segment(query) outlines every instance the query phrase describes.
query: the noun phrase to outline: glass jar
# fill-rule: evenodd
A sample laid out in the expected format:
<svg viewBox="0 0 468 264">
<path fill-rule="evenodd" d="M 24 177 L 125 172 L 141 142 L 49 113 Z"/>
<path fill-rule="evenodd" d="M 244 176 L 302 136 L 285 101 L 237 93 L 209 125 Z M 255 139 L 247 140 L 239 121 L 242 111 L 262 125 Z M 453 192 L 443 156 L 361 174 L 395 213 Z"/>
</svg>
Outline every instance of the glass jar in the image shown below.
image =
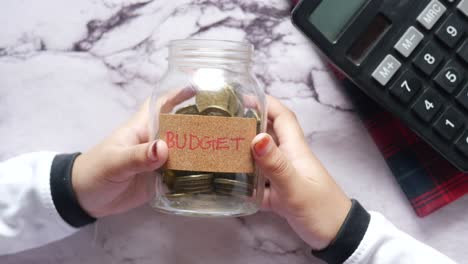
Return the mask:
<svg viewBox="0 0 468 264">
<path fill-rule="evenodd" d="M 155 209 L 164 212 L 192 216 L 240 216 L 255 213 L 259 208 L 263 198 L 264 180 L 261 174 L 255 167 L 250 150 L 251 141 L 256 134 L 266 131 L 266 114 L 265 95 L 251 71 L 253 51 L 253 47 L 250 43 L 228 41 L 206 40 L 178 40 L 170 43 L 168 60 L 169 66 L 167 71 L 155 88 L 150 102 L 150 140 L 160 139 L 167 142 L 169 149 L 169 158 L 164 168 L 156 172 L 156 194 L 150 205 Z"/>
</svg>

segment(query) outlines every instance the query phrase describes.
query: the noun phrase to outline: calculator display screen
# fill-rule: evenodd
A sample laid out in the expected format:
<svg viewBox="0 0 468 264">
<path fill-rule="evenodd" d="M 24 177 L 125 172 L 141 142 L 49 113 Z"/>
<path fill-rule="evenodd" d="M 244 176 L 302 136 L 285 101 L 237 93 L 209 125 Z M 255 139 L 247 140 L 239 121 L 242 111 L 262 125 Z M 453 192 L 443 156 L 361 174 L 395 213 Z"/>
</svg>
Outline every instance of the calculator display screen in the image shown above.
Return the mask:
<svg viewBox="0 0 468 264">
<path fill-rule="evenodd" d="M 322 1 L 309 17 L 309 21 L 331 42 L 336 42 L 341 32 L 343 32 L 347 25 L 366 3 L 369 0 L 322 0 Z"/>
<path fill-rule="evenodd" d="M 391 22 L 386 17 L 379 13 L 371 22 L 367 28 L 362 34 L 354 43 L 351 47 L 347 54 L 348 58 L 352 61 L 357 65 L 361 65 L 360 64 L 374 47 L 376 46 L 378 42 L 391 26 Z"/>
</svg>

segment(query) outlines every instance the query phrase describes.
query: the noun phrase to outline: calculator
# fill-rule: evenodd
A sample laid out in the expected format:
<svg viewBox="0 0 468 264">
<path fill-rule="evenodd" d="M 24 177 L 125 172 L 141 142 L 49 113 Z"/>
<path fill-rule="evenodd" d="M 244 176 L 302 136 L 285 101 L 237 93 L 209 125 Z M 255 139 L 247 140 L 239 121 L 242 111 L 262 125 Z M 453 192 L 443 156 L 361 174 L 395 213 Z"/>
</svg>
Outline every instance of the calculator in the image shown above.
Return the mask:
<svg viewBox="0 0 468 264">
<path fill-rule="evenodd" d="M 368 95 L 401 120 L 461 171 L 468 172 L 468 0 L 302 0 L 293 11 L 292 18 L 294 24 L 309 37 L 334 65 Z"/>
</svg>

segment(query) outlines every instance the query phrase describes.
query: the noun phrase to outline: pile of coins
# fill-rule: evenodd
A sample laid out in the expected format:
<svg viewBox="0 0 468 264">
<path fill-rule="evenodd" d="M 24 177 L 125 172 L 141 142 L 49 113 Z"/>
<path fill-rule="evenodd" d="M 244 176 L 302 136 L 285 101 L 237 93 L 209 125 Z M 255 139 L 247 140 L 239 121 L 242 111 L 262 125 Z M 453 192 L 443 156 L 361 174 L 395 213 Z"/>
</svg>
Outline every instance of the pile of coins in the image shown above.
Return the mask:
<svg viewBox="0 0 468 264">
<path fill-rule="evenodd" d="M 168 198 L 175 198 L 199 194 L 215 194 L 240 197 L 248 197 L 253 195 L 255 174 L 218 173 L 178 171 L 170 170 L 164 170 L 162 176 L 163 182 L 169 190 Z M 257 122 L 257 133 L 259 133 L 261 128 L 261 121 L 260 117 L 256 111 L 252 109 L 245 109 L 242 98 L 237 95 L 234 89 L 229 85 L 218 91 L 199 91 L 195 98 L 195 104 L 183 107 L 175 111 L 176 114 L 191 115 L 221 116 L 224 117 L 236 117 L 255 118 Z"/>
<path fill-rule="evenodd" d="M 243 174 L 221 173 L 199 173 L 182 171 L 166 170 L 163 173 L 163 181 L 169 189 L 171 194 L 166 195 L 171 198 L 175 198 L 184 196 L 188 196 L 196 194 L 211 194 L 216 193 L 216 194 L 240 197 L 248 197 L 253 194 L 254 186 L 254 175 L 252 174 L 247 175 Z"/>
</svg>

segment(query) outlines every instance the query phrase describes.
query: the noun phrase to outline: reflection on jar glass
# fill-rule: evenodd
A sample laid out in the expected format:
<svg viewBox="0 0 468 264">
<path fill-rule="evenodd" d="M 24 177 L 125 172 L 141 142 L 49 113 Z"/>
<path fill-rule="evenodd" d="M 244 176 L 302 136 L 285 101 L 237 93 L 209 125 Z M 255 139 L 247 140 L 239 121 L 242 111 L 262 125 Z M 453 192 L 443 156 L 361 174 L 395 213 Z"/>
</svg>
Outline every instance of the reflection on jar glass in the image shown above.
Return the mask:
<svg viewBox="0 0 468 264">
<path fill-rule="evenodd" d="M 251 71 L 253 51 L 253 47 L 250 43 L 212 40 L 179 40 L 171 42 L 169 47 L 168 70 L 156 86 L 153 93 L 150 106 L 150 140 L 161 139 L 167 142 L 169 149 L 169 160 L 164 168 L 156 172 L 156 194 L 150 205 L 160 211 L 177 214 L 196 216 L 237 216 L 255 213 L 259 208 L 263 198 L 264 180 L 259 171 L 255 168 L 250 151 L 251 140 L 256 134 L 266 131 L 266 116 L 265 95 Z"/>
</svg>

